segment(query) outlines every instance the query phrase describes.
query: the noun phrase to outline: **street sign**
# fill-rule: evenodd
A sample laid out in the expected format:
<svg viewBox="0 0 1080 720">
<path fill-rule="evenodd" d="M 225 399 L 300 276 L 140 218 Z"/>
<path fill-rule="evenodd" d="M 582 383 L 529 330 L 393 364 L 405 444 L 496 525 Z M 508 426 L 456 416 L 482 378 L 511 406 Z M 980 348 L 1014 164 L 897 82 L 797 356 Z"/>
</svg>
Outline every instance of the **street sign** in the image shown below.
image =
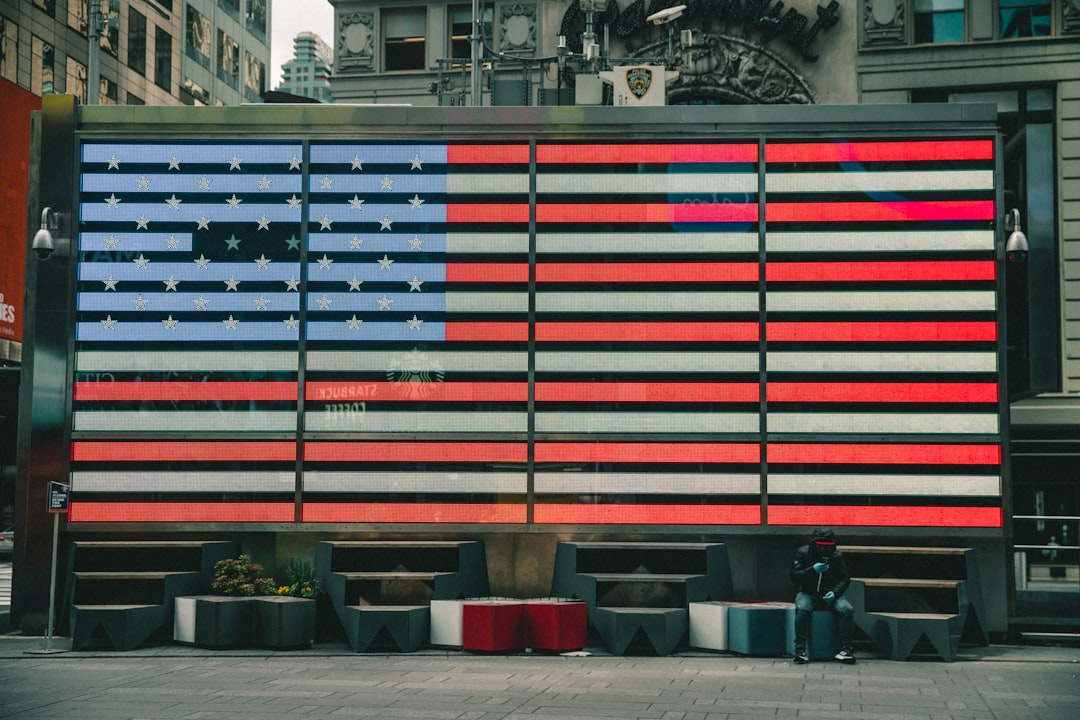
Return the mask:
<svg viewBox="0 0 1080 720">
<path fill-rule="evenodd" d="M 68 509 L 70 485 L 54 481 L 50 481 L 48 491 L 48 512 L 53 513 L 66 513 Z"/>
</svg>

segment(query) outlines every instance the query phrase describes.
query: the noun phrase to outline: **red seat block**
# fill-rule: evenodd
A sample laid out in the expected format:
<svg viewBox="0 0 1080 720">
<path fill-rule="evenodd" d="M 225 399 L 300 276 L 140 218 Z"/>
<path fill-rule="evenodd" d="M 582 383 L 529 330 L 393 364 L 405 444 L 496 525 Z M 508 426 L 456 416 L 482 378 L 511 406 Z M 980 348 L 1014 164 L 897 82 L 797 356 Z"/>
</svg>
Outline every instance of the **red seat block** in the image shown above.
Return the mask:
<svg viewBox="0 0 1080 720">
<path fill-rule="evenodd" d="M 538 650 L 564 652 L 583 648 L 586 644 L 587 628 L 587 606 L 585 602 L 553 599 L 531 600 L 526 603 L 529 647 Z"/>
<path fill-rule="evenodd" d="M 525 601 L 466 601 L 462 607 L 462 646 L 465 651 L 503 652 L 526 648 Z"/>
</svg>

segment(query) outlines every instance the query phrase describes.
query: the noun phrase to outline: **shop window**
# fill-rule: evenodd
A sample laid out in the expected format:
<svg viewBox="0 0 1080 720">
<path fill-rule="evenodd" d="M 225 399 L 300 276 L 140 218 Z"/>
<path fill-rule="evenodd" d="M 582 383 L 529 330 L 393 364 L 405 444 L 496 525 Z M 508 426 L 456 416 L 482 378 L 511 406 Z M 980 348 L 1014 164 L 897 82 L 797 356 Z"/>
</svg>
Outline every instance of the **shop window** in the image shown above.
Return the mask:
<svg viewBox="0 0 1080 720">
<path fill-rule="evenodd" d="M 217 46 L 218 54 L 217 76 L 235 89 L 239 86 L 239 47 L 238 42 L 219 29 Z"/>
<path fill-rule="evenodd" d="M 211 59 L 212 35 L 210 19 L 188 4 L 187 9 L 187 21 L 185 31 L 185 54 L 207 69 L 210 68 Z"/>
<path fill-rule="evenodd" d="M 426 35 L 426 9 L 421 7 L 404 9 L 384 10 L 382 14 L 384 46 L 383 67 L 384 71 L 415 70 L 425 69 Z"/>
<path fill-rule="evenodd" d="M 1051 2 L 1047 0 L 999 0 L 1000 38 L 1008 38 L 1046 36 L 1050 34 Z"/>
<path fill-rule="evenodd" d="M 31 54 L 32 65 L 31 70 L 31 92 L 40 96 L 54 93 L 54 59 L 55 51 L 53 45 L 35 36 L 32 37 Z"/>
<path fill-rule="evenodd" d="M 18 28 L 15 23 L 0 15 L 0 77 L 13 82 L 17 81 L 17 64 L 18 60 L 17 47 Z"/>
<path fill-rule="evenodd" d="M 155 84 L 171 93 L 171 74 L 173 65 L 172 52 L 172 36 L 164 29 L 159 27 L 155 29 Z"/>
<path fill-rule="evenodd" d="M 472 6 L 453 6 L 449 9 L 450 19 L 450 41 L 451 57 L 455 59 L 471 59 L 472 55 L 470 38 L 472 34 Z M 483 7 L 481 18 L 483 25 L 484 44 L 488 47 L 492 47 L 492 7 Z M 487 54 L 482 51 L 482 56 Z"/>
<path fill-rule="evenodd" d="M 87 94 L 87 70 L 86 66 L 69 56 L 66 62 L 66 92 L 77 97 L 81 104 L 87 104 L 88 99 Z"/>
<path fill-rule="evenodd" d="M 965 0 L 914 0 L 914 39 L 916 43 L 930 43 L 961 42 L 965 40 Z"/>
<path fill-rule="evenodd" d="M 128 67 L 141 75 L 145 75 L 146 55 L 146 19 L 143 14 L 133 9 L 129 9 L 128 26 Z"/>
</svg>

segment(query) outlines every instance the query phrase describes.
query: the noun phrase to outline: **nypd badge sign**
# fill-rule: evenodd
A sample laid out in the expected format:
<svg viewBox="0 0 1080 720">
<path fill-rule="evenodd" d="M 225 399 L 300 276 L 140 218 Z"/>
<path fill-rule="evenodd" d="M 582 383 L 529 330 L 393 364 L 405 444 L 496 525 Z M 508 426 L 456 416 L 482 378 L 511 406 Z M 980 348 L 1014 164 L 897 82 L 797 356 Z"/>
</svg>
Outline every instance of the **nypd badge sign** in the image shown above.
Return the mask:
<svg viewBox="0 0 1080 720">
<path fill-rule="evenodd" d="M 634 68 L 628 68 L 626 72 L 626 81 L 630 92 L 639 99 L 643 98 L 649 90 L 652 84 L 652 69 L 645 67 L 636 67 Z"/>
</svg>

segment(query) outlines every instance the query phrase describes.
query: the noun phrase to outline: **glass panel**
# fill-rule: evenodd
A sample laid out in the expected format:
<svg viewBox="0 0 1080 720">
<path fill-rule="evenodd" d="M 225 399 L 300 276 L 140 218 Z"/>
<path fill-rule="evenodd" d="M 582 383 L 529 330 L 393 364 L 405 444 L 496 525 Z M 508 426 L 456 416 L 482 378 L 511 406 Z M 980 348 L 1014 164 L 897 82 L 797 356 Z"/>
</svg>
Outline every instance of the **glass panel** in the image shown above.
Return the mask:
<svg viewBox="0 0 1080 720">
<path fill-rule="evenodd" d="M 68 5 L 68 26 L 85 36 L 88 34 L 88 0 L 69 0 Z"/>
<path fill-rule="evenodd" d="M 457 6 L 451 8 L 450 13 L 451 18 L 450 37 L 451 57 L 458 59 L 467 59 L 472 57 L 471 43 L 469 39 L 472 33 L 472 10 L 470 6 Z M 492 43 L 492 11 L 491 7 L 484 7 L 481 16 L 483 22 L 484 42 L 490 47 Z"/>
<path fill-rule="evenodd" d="M 129 9 L 128 26 L 128 67 L 140 74 L 145 74 L 146 54 L 146 19 L 144 15 L 133 9 Z"/>
<path fill-rule="evenodd" d="M 245 87 L 253 92 L 257 95 L 261 95 L 265 89 L 265 64 L 256 57 L 249 53 L 245 52 Z"/>
<path fill-rule="evenodd" d="M 165 29 L 158 27 L 155 31 L 155 84 L 171 93 L 171 73 L 173 65 L 172 50 L 172 37 Z"/>
<path fill-rule="evenodd" d="M 33 35 L 32 39 L 31 92 L 37 95 L 50 94 L 54 92 L 54 49 L 52 45 Z"/>
<path fill-rule="evenodd" d="M 1047 0 L 999 0 L 1001 37 L 1004 38 L 1046 36 L 1050 34 L 1051 24 L 1051 13 L 1052 3 Z"/>
<path fill-rule="evenodd" d="M 33 4 L 37 7 L 43 10 L 51 17 L 55 17 L 55 0 L 33 0 Z"/>
<path fill-rule="evenodd" d="M 424 8 L 387 11 L 383 11 L 384 45 L 384 71 L 425 69 L 426 44 L 425 39 L 426 13 Z"/>
<path fill-rule="evenodd" d="M 995 90 L 982 92 L 965 92 L 949 93 L 947 102 L 997 103 L 999 113 L 1012 113 L 1017 111 L 1019 107 L 1019 92 L 1012 90 Z"/>
<path fill-rule="evenodd" d="M 15 83 L 17 79 L 18 57 L 17 47 L 18 27 L 15 23 L 0 15 L 0 77 Z"/>
<path fill-rule="evenodd" d="M 964 0 L 916 0 L 914 8 L 914 38 L 916 43 L 962 42 L 965 38 L 965 21 Z"/>
<path fill-rule="evenodd" d="M 87 73 L 86 66 L 79 62 L 69 56 L 66 65 L 66 92 L 79 98 L 81 104 L 86 104 L 87 100 Z"/>
<path fill-rule="evenodd" d="M 1026 97 L 1028 111 L 1033 111 L 1054 110 L 1054 93 L 1052 89 L 1048 88 L 1041 89 L 1036 89 L 1028 90 Z"/>
<path fill-rule="evenodd" d="M 218 29 L 218 77 L 229 82 L 232 87 L 237 88 L 239 76 L 239 43 L 222 31 Z"/>
<path fill-rule="evenodd" d="M 210 19 L 188 4 L 186 39 L 189 57 L 194 53 L 197 59 L 201 60 L 204 66 L 208 67 L 211 55 L 212 35 Z"/>
</svg>

